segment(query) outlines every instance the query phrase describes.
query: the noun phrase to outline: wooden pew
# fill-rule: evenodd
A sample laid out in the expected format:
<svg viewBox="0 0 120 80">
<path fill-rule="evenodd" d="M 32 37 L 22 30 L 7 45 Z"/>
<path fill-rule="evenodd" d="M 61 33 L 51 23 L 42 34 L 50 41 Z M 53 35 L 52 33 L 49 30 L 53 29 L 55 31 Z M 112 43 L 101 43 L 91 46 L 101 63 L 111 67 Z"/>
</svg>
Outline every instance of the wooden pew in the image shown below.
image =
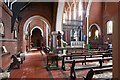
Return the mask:
<svg viewBox="0 0 120 80">
<path fill-rule="evenodd" d="M 101 58 L 108 57 L 112 57 L 112 53 L 111 53 L 107 51 L 91 51 L 93 52 L 88 53 L 90 52 L 83 54 L 85 53 L 82 54 L 83 53 L 72 53 L 70 54 L 73 55 L 72 57 L 69 58 L 73 59 L 77 59 L 82 57 L 78 57 L 80 56 L 78 55 L 80 54 L 81 54 L 81 56 L 83 55 L 85 59 L 91 57 L 91 58 L 94 57 L 103 57 Z M 74 56 L 75 54 L 79 56 L 76 56 Z M 86 64 L 86 63 L 85 62 L 85 64 Z"/>
<path fill-rule="evenodd" d="M 85 63 L 86 66 L 86 62 L 93 62 L 93 61 L 99 61 L 99 59 L 95 59 L 95 60 L 87 60 L 87 58 L 90 58 L 91 56 L 94 56 L 94 55 L 100 55 L 100 54 L 95 54 L 93 55 L 93 54 L 76 54 L 76 55 L 64 55 L 64 56 L 62 56 L 62 69 L 65 70 L 65 63 L 72 63 L 73 60 L 76 60 L 76 62 L 80 63 L 81 62 L 83 66 L 83 63 Z M 73 56 L 75 57 L 76 56 L 76 57 L 79 57 L 79 59 L 72 59 Z M 70 60 L 65 60 L 65 57 L 70 57 Z M 102 60 L 104 58 L 104 54 L 101 54 L 103 56 L 101 57 Z M 105 54 L 105 55 L 111 55 L 111 54 Z M 110 59 L 111 59 L 111 58 Z M 86 60 L 87 60 L 87 61 Z"/>
<path fill-rule="evenodd" d="M 71 59 L 73 55 L 63 55 L 62 58 L 62 69 L 65 70 L 65 63 L 72 63 L 73 60 Z M 70 57 L 70 60 L 66 59 L 68 60 L 65 60 L 66 57 Z M 77 56 L 82 56 L 80 55 L 74 55 Z"/>
<path fill-rule="evenodd" d="M 107 57 L 113 55 L 111 53 L 105 52 L 104 53 L 103 52 L 98 52 L 98 53 L 96 53 L 97 51 L 96 52 L 90 53 L 91 57 L 93 57 L 94 54 L 96 56 L 97 55 L 97 57 L 102 57 L 102 59 L 101 60 L 97 59 L 95 60 L 93 59 L 94 61 L 97 61 L 98 60 L 100 64 L 99 66 L 80 66 L 80 67 L 74 67 L 76 62 L 79 63 L 79 60 L 76 60 L 77 61 L 73 60 L 73 62 L 72 62 L 72 67 L 70 68 L 70 77 L 71 79 L 76 78 L 76 73 L 75 72 L 76 70 L 85 70 L 85 69 L 91 69 L 91 68 L 94 68 L 92 69 L 93 70 L 93 73 L 97 74 L 96 73 L 101 73 L 106 71 L 111 71 L 112 70 L 112 65 L 102 65 L 102 62 L 104 62 L 104 60 L 112 60 L 112 58 L 106 58 L 104 59 L 104 57 Z M 91 70 L 87 74 L 86 78 L 84 78 L 84 80 L 92 80 L 93 74 L 90 73 Z M 71 59 L 76 59 L 79 58 L 78 54 L 79 55 L 79 53 L 72 53 L 72 58 Z M 85 56 L 85 59 L 88 58 Z M 77 56 L 77 58 L 75 57 L 74 56 Z M 89 60 L 86 60 L 86 61 L 89 61 Z M 73 56 L 73 55 L 75 55 Z M 100 55 L 98 56 L 98 55 Z M 81 53 L 80 53 L 81 54 Z M 102 53 L 102 54 L 101 54 Z M 67 61 L 68 62 L 68 61 Z M 92 62 L 92 61 L 91 61 Z M 89 73 L 90 73 L 90 74 Z M 91 75 L 90 74 L 91 74 Z"/>
<path fill-rule="evenodd" d="M 97 73 L 97 74 L 103 72 L 107 71 L 111 71 L 112 69 L 112 67 L 107 68 L 105 69 L 106 68 L 98 69 L 93 69 L 91 68 L 88 72 L 86 76 L 87 77 L 83 77 L 84 79 L 85 80 L 92 80 L 93 79 L 93 75 Z M 75 74 L 71 74 L 70 77 L 72 80 L 75 80 L 76 79 L 76 75 L 74 71 L 73 73 Z"/>
<path fill-rule="evenodd" d="M 109 65 L 108 67 L 106 66 L 107 67 L 93 69 L 94 73 L 97 74 L 102 73 L 106 71 L 112 71 L 112 66 Z"/>
<path fill-rule="evenodd" d="M 86 54 L 82 53 L 84 54 L 80 53 L 72 53 L 69 55 L 73 55 L 69 58 L 72 59 L 76 59 L 85 58 L 89 58 L 92 57 L 90 58 L 95 57 L 103 57 L 103 54 L 97 54 L 85 53 Z M 107 55 L 108 55 L 108 54 L 107 53 Z"/>
<path fill-rule="evenodd" d="M 70 78 L 73 80 L 77 79 L 76 78 L 76 75 L 74 67 L 75 65 L 75 59 L 72 64 L 72 66 L 70 72 Z M 92 80 L 92 78 L 94 74 L 94 72 L 92 68 L 91 67 L 90 72 L 89 70 L 86 76 L 87 77 L 83 77 L 84 79 L 85 80 Z"/>
<path fill-rule="evenodd" d="M 76 61 L 74 60 L 73 60 L 70 72 L 70 78 L 76 78 L 76 73 L 75 72 L 76 70 L 80 70 L 93 69 L 94 73 L 101 73 L 107 71 L 111 71 L 112 69 L 112 65 L 102 65 L 102 62 L 104 59 L 101 59 L 100 64 L 100 66 L 81 66 L 76 68 L 75 65 Z M 105 60 L 106 60 L 107 59 L 105 59 Z"/>
<path fill-rule="evenodd" d="M 82 53 L 77 53 L 79 52 L 75 53 L 77 52 L 72 52 L 71 55 L 77 55 L 82 54 L 83 55 L 88 54 L 92 56 L 93 55 L 103 55 L 103 57 L 106 56 L 112 56 L 112 54 L 108 51 L 107 50 L 103 51 L 97 51 L 99 50 L 95 51 L 89 51 Z"/>
<path fill-rule="evenodd" d="M 69 53 L 74 52 L 83 52 L 85 49 L 81 47 L 74 47 L 69 46 L 62 48 L 60 47 L 56 48 L 56 52 L 60 53 L 59 52 L 59 51 L 63 52 L 63 50 L 65 50 Z"/>
</svg>

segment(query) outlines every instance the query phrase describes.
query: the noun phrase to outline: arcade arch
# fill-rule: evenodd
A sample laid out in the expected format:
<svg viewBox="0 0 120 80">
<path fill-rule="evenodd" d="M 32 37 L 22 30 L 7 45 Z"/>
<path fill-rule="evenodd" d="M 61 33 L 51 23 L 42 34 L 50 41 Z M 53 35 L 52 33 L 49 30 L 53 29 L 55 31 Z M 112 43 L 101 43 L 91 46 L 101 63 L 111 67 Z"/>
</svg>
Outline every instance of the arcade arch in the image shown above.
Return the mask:
<svg viewBox="0 0 120 80">
<path fill-rule="evenodd" d="M 45 46 L 48 46 L 48 36 L 51 31 L 51 26 L 50 23 L 48 22 L 49 21 L 44 18 L 44 17 L 38 15 L 33 16 L 28 19 L 27 20 L 25 23 L 23 27 L 23 47 L 22 47 L 22 51 L 25 52 L 27 51 L 27 49 L 29 47 L 29 50 L 30 50 L 30 36 L 32 35 L 32 32 L 34 29 L 36 29 L 36 28 L 40 30 L 43 37 L 43 35 L 47 37 L 45 39 L 46 40 L 46 45 Z M 28 28 L 31 22 L 32 22 L 33 20 L 38 19 L 42 21 L 46 24 L 46 35 L 43 33 L 43 30 L 38 26 L 33 27 L 32 29 L 30 30 L 30 33 L 28 32 Z M 27 41 L 26 41 L 26 36 L 28 37 L 29 40 L 29 44 L 27 44 Z M 29 45 L 29 46 L 26 45 Z M 30 36 L 29 35 L 30 35 Z M 27 47 L 26 46 L 27 46 Z"/>
</svg>

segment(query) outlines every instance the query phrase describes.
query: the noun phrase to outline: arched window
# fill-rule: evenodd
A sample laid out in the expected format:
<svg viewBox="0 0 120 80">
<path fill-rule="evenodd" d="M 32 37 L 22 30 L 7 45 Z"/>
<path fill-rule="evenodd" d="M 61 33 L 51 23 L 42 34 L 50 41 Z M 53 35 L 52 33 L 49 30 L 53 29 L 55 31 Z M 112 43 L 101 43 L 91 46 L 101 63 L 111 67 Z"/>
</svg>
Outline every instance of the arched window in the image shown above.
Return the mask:
<svg viewBox="0 0 120 80">
<path fill-rule="evenodd" d="M 107 24 L 107 34 L 112 34 L 113 30 L 113 21 L 108 21 Z"/>
</svg>

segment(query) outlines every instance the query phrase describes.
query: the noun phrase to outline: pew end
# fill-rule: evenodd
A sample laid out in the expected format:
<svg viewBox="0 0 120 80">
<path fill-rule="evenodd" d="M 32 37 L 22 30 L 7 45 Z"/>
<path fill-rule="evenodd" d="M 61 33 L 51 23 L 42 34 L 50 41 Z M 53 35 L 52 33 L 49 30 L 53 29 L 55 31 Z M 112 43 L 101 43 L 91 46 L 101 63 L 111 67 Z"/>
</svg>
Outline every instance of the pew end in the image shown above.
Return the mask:
<svg viewBox="0 0 120 80">
<path fill-rule="evenodd" d="M 91 67 L 90 72 L 89 70 L 86 76 L 87 77 L 83 77 L 84 79 L 85 80 L 92 80 L 94 73 L 93 69 Z"/>
</svg>

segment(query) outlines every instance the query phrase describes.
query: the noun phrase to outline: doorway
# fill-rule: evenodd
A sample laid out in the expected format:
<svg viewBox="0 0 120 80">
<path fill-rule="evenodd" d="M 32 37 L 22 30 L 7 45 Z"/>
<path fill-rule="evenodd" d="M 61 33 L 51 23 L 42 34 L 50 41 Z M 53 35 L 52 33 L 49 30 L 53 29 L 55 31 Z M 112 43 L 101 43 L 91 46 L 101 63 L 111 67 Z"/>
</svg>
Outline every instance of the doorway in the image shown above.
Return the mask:
<svg viewBox="0 0 120 80">
<path fill-rule="evenodd" d="M 98 40 L 99 38 L 99 32 L 97 27 L 95 26 L 97 25 L 94 25 L 90 28 L 89 33 L 89 38 L 93 40 Z"/>
<path fill-rule="evenodd" d="M 101 39 L 101 34 L 100 27 L 96 24 L 92 24 L 89 29 L 89 43 L 91 46 L 91 48 L 98 48 L 98 45 L 101 44 L 102 40 Z"/>
<path fill-rule="evenodd" d="M 41 30 L 37 28 L 36 28 L 32 31 L 31 40 L 31 46 L 32 48 L 36 48 L 41 49 L 43 45 L 43 38 Z"/>
</svg>

